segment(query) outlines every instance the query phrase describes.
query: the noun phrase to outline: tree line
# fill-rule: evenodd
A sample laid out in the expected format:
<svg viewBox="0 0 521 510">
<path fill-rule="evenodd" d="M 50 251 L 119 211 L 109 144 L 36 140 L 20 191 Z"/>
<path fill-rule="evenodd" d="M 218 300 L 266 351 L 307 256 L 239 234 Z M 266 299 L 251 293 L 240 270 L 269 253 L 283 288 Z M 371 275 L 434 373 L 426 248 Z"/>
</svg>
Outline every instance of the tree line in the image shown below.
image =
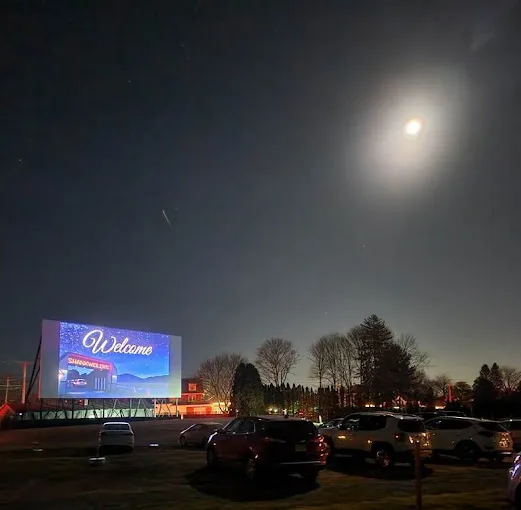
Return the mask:
<svg viewBox="0 0 521 510">
<path fill-rule="evenodd" d="M 453 382 L 447 374 L 440 374 L 431 379 L 426 372 L 430 362 L 428 354 L 420 348 L 414 336 L 407 334 L 395 334 L 381 317 L 371 315 L 345 333 L 332 333 L 321 337 L 309 347 L 307 354 L 310 364 L 310 378 L 315 381 L 317 388 L 288 384 L 288 378 L 301 358 L 291 341 L 281 338 L 267 339 L 258 347 L 254 363 L 250 363 L 239 353 L 221 353 L 203 362 L 198 371 L 207 398 L 219 404 L 222 413 L 256 414 L 272 410 L 328 417 L 344 411 L 366 407 L 399 407 L 414 411 L 420 406 L 434 407 L 438 400 L 450 402 L 453 407 L 475 407 L 482 414 L 507 396 L 511 400 L 520 395 L 521 372 L 510 367 L 500 367 L 494 363 L 490 369 L 485 364 L 473 386 L 463 381 Z"/>
</svg>

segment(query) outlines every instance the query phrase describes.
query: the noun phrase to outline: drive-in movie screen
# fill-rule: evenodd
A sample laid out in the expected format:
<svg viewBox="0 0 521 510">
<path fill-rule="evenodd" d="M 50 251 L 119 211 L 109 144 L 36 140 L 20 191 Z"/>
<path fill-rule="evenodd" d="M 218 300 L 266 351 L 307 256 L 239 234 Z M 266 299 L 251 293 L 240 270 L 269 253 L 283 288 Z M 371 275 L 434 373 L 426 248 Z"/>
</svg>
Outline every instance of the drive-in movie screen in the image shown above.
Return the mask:
<svg viewBox="0 0 521 510">
<path fill-rule="evenodd" d="M 56 321 L 44 320 L 42 324 L 41 365 L 41 398 L 69 398 L 73 399 L 96 398 L 175 398 L 181 395 L 181 337 L 157 333 L 144 332 L 90 325 Z"/>
</svg>

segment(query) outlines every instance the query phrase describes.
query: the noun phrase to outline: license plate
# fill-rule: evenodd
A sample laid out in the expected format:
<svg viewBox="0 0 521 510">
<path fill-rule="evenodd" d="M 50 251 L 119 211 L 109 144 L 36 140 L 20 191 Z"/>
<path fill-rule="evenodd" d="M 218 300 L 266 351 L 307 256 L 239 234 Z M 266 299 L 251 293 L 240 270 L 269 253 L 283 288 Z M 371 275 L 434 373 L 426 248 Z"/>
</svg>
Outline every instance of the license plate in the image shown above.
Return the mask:
<svg viewBox="0 0 521 510">
<path fill-rule="evenodd" d="M 298 452 L 306 452 L 307 448 L 306 445 L 296 445 L 295 447 L 295 451 Z"/>
</svg>

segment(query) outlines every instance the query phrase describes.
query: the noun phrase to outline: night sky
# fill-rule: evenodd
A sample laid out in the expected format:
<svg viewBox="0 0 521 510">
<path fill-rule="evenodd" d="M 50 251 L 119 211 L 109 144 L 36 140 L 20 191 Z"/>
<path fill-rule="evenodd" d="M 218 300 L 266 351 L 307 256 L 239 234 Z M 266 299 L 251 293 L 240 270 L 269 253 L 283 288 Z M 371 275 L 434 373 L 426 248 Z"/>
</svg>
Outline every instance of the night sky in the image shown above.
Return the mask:
<svg viewBox="0 0 521 510">
<path fill-rule="evenodd" d="M 432 358 L 431 374 L 447 372 L 455 379 L 474 380 L 481 364 L 495 362 L 521 367 L 519 320 L 521 277 L 520 205 L 521 121 L 518 111 L 521 88 L 521 8 L 510 0 L 434 1 L 345 0 L 243 1 L 196 0 L 155 2 L 4 2 L 0 19 L 0 359 L 33 359 L 43 318 L 169 333 L 183 337 L 184 376 L 191 376 L 203 359 L 224 350 L 239 351 L 252 358 L 263 339 L 278 335 L 293 341 L 305 358 L 308 345 L 324 333 L 347 330 L 372 313 L 382 316 L 395 331 L 412 333 Z M 401 127 L 409 116 L 420 116 L 426 124 L 422 138 L 413 142 L 401 136 Z M 295 371 L 295 380 L 308 377 L 306 361 Z"/>
</svg>

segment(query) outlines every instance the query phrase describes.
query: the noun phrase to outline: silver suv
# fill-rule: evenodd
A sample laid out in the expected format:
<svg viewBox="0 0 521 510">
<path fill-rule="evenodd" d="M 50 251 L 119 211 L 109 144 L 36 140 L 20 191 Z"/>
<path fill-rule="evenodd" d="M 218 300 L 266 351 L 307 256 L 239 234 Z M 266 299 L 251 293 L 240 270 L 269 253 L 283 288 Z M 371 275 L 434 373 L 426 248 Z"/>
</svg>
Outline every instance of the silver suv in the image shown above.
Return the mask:
<svg viewBox="0 0 521 510">
<path fill-rule="evenodd" d="M 396 462 L 405 462 L 414 463 L 415 442 L 420 441 L 420 454 L 423 461 L 432 456 L 432 448 L 429 435 L 422 419 L 416 416 L 382 412 L 363 412 L 346 416 L 337 428 L 319 428 L 319 433 L 324 436 L 331 449 L 330 456 L 337 454 L 347 454 L 357 457 L 372 458 L 379 467 L 388 468 Z"/>
</svg>

